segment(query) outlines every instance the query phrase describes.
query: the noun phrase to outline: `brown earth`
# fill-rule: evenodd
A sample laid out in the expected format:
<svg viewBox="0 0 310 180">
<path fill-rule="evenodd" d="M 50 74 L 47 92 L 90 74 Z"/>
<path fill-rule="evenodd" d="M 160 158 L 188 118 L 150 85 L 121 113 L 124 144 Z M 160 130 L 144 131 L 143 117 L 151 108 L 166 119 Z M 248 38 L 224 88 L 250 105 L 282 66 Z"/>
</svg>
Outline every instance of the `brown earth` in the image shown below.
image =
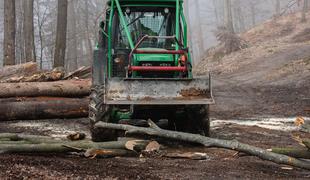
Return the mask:
<svg viewBox="0 0 310 180">
<path fill-rule="evenodd" d="M 305 179 L 310 178 L 309 171 L 296 168 L 291 169 L 287 166 L 282 166 L 253 157 L 245 156 L 241 157 L 235 156 L 235 151 L 226 150 L 214 148 L 209 149 L 182 145 L 174 145 L 174 147 L 166 149 L 163 152 L 205 152 L 210 157 L 206 160 L 201 161 L 178 159 L 171 159 L 159 157 L 145 158 L 123 158 L 125 157 L 106 159 L 91 159 L 83 158 L 72 155 L 16 155 L 0 155 L 0 177 L 7 179 L 216 179 L 220 178 L 233 179 L 273 179 L 292 178 Z M 298 135 L 302 137 L 310 137 L 309 134 L 303 134 L 299 132 L 289 132 L 270 130 L 257 127 L 251 127 L 228 124 L 223 126 L 213 128 L 212 137 L 227 139 L 236 139 L 242 142 L 265 148 L 289 146 L 300 146 L 291 138 L 291 134 Z M 22 131 L 33 134 L 42 134 L 49 135 L 54 132 L 43 130 L 37 131 L 36 128 L 20 128 L 12 127 L 12 123 L 1 123 L 1 132 L 20 132 Z M 73 123 L 86 129 L 86 119 L 67 121 L 56 120 L 51 122 L 58 124 L 68 127 L 72 127 Z"/>
<path fill-rule="evenodd" d="M 249 117 L 260 116 L 294 117 L 298 115 L 303 116 L 310 116 L 304 110 L 310 108 L 310 41 L 308 32 L 310 27 L 310 22 L 304 23 L 300 23 L 300 13 L 296 13 L 276 20 L 270 20 L 240 35 L 249 45 L 247 48 L 222 57 L 215 56 L 211 53 L 196 67 L 195 73 L 199 75 L 204 75 L 211 71 L 213 75 L 214 95 L 217 103 L 212 110 L 216 118 Z"/>
</svg>

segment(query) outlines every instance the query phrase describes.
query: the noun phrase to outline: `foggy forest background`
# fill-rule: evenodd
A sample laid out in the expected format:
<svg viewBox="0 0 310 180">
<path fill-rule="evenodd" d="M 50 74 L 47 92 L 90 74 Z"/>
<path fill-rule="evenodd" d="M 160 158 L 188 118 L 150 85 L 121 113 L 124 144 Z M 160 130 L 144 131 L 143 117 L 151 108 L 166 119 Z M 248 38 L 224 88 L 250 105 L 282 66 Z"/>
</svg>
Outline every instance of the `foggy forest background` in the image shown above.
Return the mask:
<svg viewBox="0 0 310 180">
<path fill-rule="evenodd" d="M 4 9 L 10 10 L 5 5 L 4 1 L 8 1 L 15 2 L 15 31 L 13 32 L 15 36 L 15 61 L 10 63 L 17 64 L 35 60 L 41 69 L 52 69 L 55 65 L 55 59 L 60 58 L 63 53 L 64 57 L 64 66 L 67 71 L 71 71 L 83 66 L 88 66 L 91 64 L 92 52 L 97 40 L 98 28 L 99 21 L 104 17 L 104 13 L 106 6 L 106 0 L 0 0 L 0 68 L 4 63 L 4 50 L 3 46 L 4 40 Z M 196 63 L 202 58 L 206 50 L 211 47 L 217 45 L 217 39 L 215 33 L 219 27 L 226 26 L 230 23 L 233 32 L 237 34 L 248 30 L 256 25 L 274 17 L 302 10 L 308 0 L 185 0 L 186 13 L 190 27 L 190 36 L 194 58 Z M 66 43 L 61 43 L 57 45 L 56 37 L 57 31 L 66 31 Z M 54 49 L 58 46 L 61 49 L 65 49 L 65 53 Z M 62 26 L 57 28 L 57 17 Z M 28 37 L 33 35 L 33 39 Z"/>
</svg>

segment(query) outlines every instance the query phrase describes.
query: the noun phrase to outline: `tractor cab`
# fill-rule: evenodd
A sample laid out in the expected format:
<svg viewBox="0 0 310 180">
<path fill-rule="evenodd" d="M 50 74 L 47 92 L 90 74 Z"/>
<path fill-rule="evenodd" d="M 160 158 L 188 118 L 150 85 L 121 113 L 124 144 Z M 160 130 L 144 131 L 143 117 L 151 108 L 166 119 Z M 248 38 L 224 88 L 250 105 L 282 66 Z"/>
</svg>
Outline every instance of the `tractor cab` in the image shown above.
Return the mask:
<svg viewBox="0 0 310 180">
<path fill-rule="evenodd" d="M 182 29 L 186 28 L 185 18 L 181 10 L 181 2 L 177 8 L 176 0 L 151 0 L 147 1 L 131 0 L 116 0 L 108 2 L 109 8 L 106 15 L 108 17 L 104 31 L 111 38 L 107 39 L 109 64 L 108 69 L 110 77 L 145 78 L 171 78 L 188 77 L 191 73 L 190 62 L 184 62 L 189 60 L 186 44 L 187 40 Z"/>
</svg>

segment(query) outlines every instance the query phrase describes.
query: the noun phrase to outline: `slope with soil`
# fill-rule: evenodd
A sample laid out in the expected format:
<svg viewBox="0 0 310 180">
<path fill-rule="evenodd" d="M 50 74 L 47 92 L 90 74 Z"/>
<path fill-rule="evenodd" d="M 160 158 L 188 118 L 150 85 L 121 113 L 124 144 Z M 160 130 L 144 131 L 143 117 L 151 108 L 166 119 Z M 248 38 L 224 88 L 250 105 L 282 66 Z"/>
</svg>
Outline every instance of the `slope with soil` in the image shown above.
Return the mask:
<svg viewBox="0 0 310 180">
<path fill-rule="evenodd" d="M 310 22 L 300 23 L 300 13 L 291 14 L 291 15 L 270 20 L 240 35 L 248 44 L 247 48 L 241 50 L 222 57 L 208 56 L 196 67 L 195 73 L 199 75 L 203 75 L 210 71 L 214 74 L 214 92 L 217 103 L 213 108 L 214 115 L 221 118 L 240 117 L 250 117 L 254 115 L 261 116 L 295 116 L 300 115 L 309 116 L 305 110 L 310 107 L 310 40 L 309 36 Z"/>
</svg>

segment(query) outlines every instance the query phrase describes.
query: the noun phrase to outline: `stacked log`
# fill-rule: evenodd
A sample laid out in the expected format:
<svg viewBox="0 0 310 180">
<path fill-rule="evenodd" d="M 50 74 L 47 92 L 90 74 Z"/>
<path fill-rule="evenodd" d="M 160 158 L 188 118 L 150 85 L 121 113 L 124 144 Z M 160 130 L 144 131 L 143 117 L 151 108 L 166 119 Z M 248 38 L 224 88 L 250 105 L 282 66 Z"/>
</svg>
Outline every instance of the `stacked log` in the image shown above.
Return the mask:
<svg viewBox="0 0 310 180">
<path fill-rule="evenodd" d="M 91 82 L 88 78 L 83 80 L 76 77 L 80 74 L 76 71 L 69 76 L 65 77 L 64 71 L 61 69 L 55 69 L 51 71 L 37 71 L 37 67 L 35 63 L 21 64 L 23 65 L 10 66 L 0 69 L 0 121 L 21 120 L 32 120 L 58 118 L 79 118 L 88 116 L 88 107 Z M 85 68 L 81 69 L 83 75 L 85 75 Z"/>
<path fill-rule="evenodd" d="M 7 66 L 1 69 L 0 70 L 0 80 L 1 82 L 13 77 L 24 76 L 26 76 L 34 74 L 39 71 L 37 69 L 37 64 L 32 62 L 27 63 L 18 65 L 11 66 Z"/>
</svg>

